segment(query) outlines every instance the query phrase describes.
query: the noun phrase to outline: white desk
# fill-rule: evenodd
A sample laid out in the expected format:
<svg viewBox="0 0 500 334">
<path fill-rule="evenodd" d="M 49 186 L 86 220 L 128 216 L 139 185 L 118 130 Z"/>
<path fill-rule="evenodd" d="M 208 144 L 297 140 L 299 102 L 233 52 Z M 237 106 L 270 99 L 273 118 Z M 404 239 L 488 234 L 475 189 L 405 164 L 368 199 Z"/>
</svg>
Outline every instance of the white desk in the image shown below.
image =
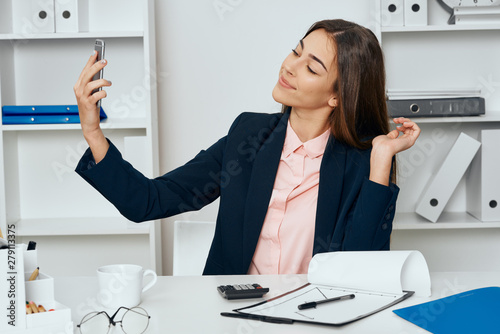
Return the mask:
<svg viewBox="0 0 500 334">
<path fill-rule="evenodd" d="M 151 316 L 150 324 L 146 333 L 244 334 L 265 333 L 277 334 L 282 333 L 333 333 L 342 331 L 342 333 L 379 333 L 388 334 L 429 333 L 397 316 L 391 310 L 481 287 L 500 285 L 500 272 L 470 273 L 431 273 L 432 297 L 427 299 L 413 296 L 392 308 L 351 324 L 340 327 L 313 325 L 296 323 L 292 325 L 267 323 L 251 320 L 229 318 L 220 316 L 220 312 L 225 312 L 257 302 L 259 300 L 245 300 L 229 301 L 221 298 L 216 289 L 219 284 L 258 283 L 271 289 L 266 298 L 283 293 L 306 283 L 306 275 L 256 276 L 200 276 L 194 277 L 166 276 L 158 277 L 158 283 L 143 295 L 142 307 L 146 309 Z M 55 296 L 58 301 L 71 307 L 73 321 L 76 326 L 85 314 L 95 310 L 103 310 L 96 302 L 97 291 L 97 277 L 55 278 Z M 119 326 L 111 333 L 123 333 Z"/>
</svg>

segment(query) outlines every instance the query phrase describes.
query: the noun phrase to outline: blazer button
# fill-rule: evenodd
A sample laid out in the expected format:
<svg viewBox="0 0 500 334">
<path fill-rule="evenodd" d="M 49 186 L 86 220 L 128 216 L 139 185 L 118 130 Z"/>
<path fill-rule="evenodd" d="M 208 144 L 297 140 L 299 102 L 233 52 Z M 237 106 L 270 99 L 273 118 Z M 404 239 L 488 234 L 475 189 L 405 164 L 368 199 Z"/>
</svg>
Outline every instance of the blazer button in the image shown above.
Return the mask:
<svg viewBox="0 0 500 334">
<path fill-rule="evenodd" d="M 385 220 L 390 220 L 391 218 L 391 214 L 389 213 L 387 213 L 385 217 Z"/>
<path fill-rule="evenodd" d="M 387 230 L 388 226 L 388 225 L 389 224 L 385 223 L 381 225 L 381 229 L 383 230 Z"/>
<path fill-rule="evenodd" d="M 389 212 L 392 212 L 394 209 L 394 205 L 391 205 L 388 209 Z"/>
</svg>

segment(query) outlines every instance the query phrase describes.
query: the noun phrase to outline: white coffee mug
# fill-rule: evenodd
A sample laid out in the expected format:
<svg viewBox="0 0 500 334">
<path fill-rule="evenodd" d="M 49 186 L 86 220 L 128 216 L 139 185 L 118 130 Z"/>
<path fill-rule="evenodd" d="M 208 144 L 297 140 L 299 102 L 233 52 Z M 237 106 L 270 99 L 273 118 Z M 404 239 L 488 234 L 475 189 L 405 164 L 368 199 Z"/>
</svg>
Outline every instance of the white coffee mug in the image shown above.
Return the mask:
<svg viewBox="0 0 500 334">
<path fill-rule="evenodd" d="M 103 307 L 115 309 L 122 306 L 130 308 L 141 304 L 141 295 L 155 284 L 157 280 L 157 274 L 152 270 L 144 270 L 141 266 L 129 264 L 118 264 L 99 267 L 97 273 L 99 285 L 99 292 L 97 298 Z M 143 287 L 143 278 L 148 275 L 152 275 L 152 279 L 147 285 Z"/>
</svg>

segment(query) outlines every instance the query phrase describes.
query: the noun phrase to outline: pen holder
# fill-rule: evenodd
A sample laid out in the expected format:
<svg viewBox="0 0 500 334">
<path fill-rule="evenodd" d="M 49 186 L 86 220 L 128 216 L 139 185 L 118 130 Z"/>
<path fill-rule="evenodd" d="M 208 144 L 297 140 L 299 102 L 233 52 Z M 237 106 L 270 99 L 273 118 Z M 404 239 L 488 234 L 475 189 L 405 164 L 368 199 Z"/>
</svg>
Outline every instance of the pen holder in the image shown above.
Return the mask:
<svg viewBox="0 0 500 334">
<path fill-rule="evenodd" d="M 54 300 L 54 278 L 43 273 L 39 273 L 38 277 L 34 281 L 29 281 L 32 272 L 25 272 L 25 278 L 26 300 L 29 301 L 42 302 Z"/>
<path fill-rule="evenodd" d="M 38 266 L 37 254 L 37 250 L 36 249 L 32 250 L 27 250 L 28 245 L 24 244 L 21 244 L 23 248 L 24 266 L 24 272 L 33 272 Z"/>
</svg>

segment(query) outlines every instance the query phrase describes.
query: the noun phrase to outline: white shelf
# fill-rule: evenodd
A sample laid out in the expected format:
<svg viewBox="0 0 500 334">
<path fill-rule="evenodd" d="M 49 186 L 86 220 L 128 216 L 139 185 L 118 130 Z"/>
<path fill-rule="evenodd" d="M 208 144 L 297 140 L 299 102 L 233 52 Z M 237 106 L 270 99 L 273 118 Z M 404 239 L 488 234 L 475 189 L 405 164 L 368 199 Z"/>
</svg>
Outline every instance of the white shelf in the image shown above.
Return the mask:
<svg viewBox="0 0 500 334">
<path fill-rule="evenodd" d="M 99 31 L 95 32 L 87 32 L 65 33 L 50 33 L 28 34 L 22 34 L 6 33 L 0 34 L 0 40 L 28 40 L 51 39 L 69 39 L 80 38 L 84 39 L 86 38 L 90 39 L 97 38 L 125 38 L 138 37 L 142 38 L 144 35 L 144 31 L 104 31 L 100 32 Z"/>
<path fill-rule="evenodd" d="M 393 229 L 396 230 L 418 230 L 441 229 L 471 229 L 494 228 L 500 228 L 500 222 L 482 222 L 465 212 L 443 212 L 437 223 L 433 223 L 413 212 L 399 212 L 395 214 Z"/>
<path fill-rule="evenodd" d="M 492 122 L 500 122 L 500 115 L 495 115 L 483 115 L 477 116 L 455 117 L 411 117 L 412 120 L 418 123 L 478 123 L 485 122 L 483 123 Z"/>
<path fill-rule="evenodd" d="M 417 26 L 406 26 L 382 27 L 381 29 L 382 33 L 396 33 L 403 32 L 401 33 L 412 32 L 432 32 L 447 31 L 451 32 L 456 31 L 466 31 L 489 30 L 500 30 L 500 24 L 473 24 L 467 25 L 463 24 L 461 25 L 439 25 Z"/>
<path fill-rule="evenodd" d="M 79 123 L 75 123 L 71 124 L 18 124 L 4 125 L 0 126 L 2 131 L 35 131 L 46 130 L 50 131 L 55 130 L 81 130 L 81 127 Z M 123 119 L 107 120 L 101 123 L 101 127 L 103 130 L 114 129 L 144 129 L 147 127 L 145 118 L 129 118 Z"/>
<path fill-rule="evenodd" d="M 150 233 L 150 223 L 143 223 L 139 224 L 129 221 L 122 217 L 73 217 L 69 218 L 51 218 L 29 219 L 22 219 L 16 222 L 16 236 L 58 236 L 81 235 L 138 235 Z"/>
</svg>

